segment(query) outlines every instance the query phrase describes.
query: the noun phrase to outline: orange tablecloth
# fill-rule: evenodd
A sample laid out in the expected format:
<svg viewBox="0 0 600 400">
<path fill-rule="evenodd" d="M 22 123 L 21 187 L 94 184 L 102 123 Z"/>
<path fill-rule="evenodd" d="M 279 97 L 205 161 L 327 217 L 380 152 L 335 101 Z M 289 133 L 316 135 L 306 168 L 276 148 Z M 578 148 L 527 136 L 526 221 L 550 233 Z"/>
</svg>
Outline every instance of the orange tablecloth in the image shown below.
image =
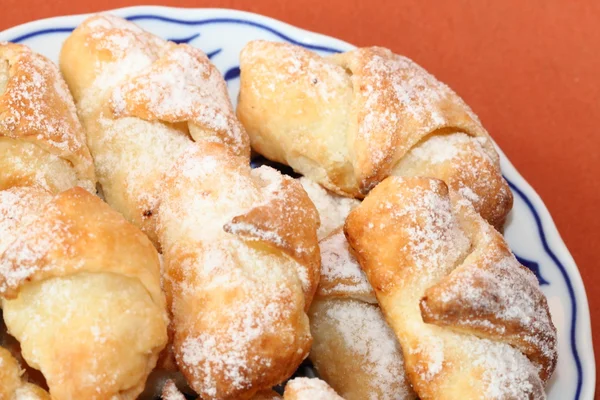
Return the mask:
<svg viewBox="0 0 600 400">
<path fill-rule="evenodd" d="M 600 216 L 600 122 L 600 1 L 541 0 L 524 2 L 516 0 L 496 1 L 463 0 L 428 2 L 403 0 L 369 1 L 317 0 L 225 0 L 219 1 L 165 0 L 161 2 L 130 0 L 77 1 L 69 0 L 1 0 L 0 29 L 45 17 L 91 12 L 138 4 L 159 4 L 175 6 L 236 8 L 267 15 L 304 28 L 340 38 L 357 45 L 383 45 L 414 59 L 456 90 L 478 114 L 487 128 L 517 168 L 539 193 L 550 210 L 566 243 L 578 264 L 588 292 L 594 332 L 596 354 L 600 355 L 600 291 L 595 290 L 596 283 L 600 282 L 600 269 L 595 252 L 600 244 Z"/>
</svg>

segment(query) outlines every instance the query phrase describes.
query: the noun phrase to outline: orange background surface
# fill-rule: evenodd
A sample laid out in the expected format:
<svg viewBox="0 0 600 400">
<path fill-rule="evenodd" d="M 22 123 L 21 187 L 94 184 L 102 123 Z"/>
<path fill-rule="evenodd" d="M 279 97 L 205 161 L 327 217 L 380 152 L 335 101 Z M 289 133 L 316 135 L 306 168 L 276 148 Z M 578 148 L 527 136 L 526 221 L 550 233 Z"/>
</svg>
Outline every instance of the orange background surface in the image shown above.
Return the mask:
<svg viewBox="0 0 600 400">
<path fill-rule="evenodd" d="M 596 355 L 600 355 L 600 292 L 594 288 L 600 280 L 600 268 L 596 255 L 600 242 L 600 103 L 600 0 L 538 0 L 523 1 L 515 0 L 461 0 L 432 2 L 400 0 L 379 1 L 309 0 L 228 0 L 217 1 L 165 0 L 161 1 L 87 0 L 0 0 L 0 29 L 42 18 L 60 15 L 84 13 L 140 4 L 156 4 L 191 7 L 217 7 L 241 9 L 267 15 L 306 29 L 334 36 L 359 46 L 381 45 L 412 58 L 458 92 L 480 117 L 486 127 L 513 163 L 543 198 L 579 267 L 589 296 Z"/>
</svg>

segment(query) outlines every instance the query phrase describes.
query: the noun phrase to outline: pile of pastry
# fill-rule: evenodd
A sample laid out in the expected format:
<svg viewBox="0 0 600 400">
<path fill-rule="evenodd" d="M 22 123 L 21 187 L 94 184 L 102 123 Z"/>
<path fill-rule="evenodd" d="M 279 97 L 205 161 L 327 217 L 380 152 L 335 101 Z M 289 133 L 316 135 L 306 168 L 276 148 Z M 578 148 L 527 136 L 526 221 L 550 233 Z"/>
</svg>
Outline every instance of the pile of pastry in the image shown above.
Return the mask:
<svg viewBox="0 0 600 400">
<path fill-rule="evenodd" d="M 324 58 L 297 46 L 260 41 L 248 43 L 240 55 L 241 89 L 236 114 L 221 75 L 202 51 L 188 45 L 167 42 L 118 17 L 103 15 L 89 18 L 68 37 L 60 54 L 60 68 L 22 45 L 0 43 L 0 295 L 4 325 L 0 353 L 0 399 L 186 399 L 281 399 L 271 388 L 285 383 L 284 399 L 541 399 L 558 360 L 556 331 L 535 276 L 515 259 L 500 233 L 513 198 L 500 170 L 498 153 L 480 121 L 453 91 L 408 59 L 381 48 L 363 48 Z M 268 166 L 250 168 L 251 153 L 293 168 L 302 178 L 287 176 Z M 310 358 L 320 379 L 290 378 L 305 359 Z"/>
</svg>

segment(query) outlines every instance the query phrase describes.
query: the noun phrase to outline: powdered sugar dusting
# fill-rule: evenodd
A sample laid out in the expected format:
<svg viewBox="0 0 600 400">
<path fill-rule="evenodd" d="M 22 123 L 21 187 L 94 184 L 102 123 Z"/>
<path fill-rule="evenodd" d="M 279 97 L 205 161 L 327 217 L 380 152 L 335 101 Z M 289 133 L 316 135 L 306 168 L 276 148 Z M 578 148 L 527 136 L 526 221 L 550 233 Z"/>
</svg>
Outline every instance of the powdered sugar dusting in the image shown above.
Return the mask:
<svg viewBox="0 0 600 400">
<path fill-rule="evenodd" d="M 9 67 L 1 73 L 0 108 L 2 112 L 0 119 L 0 135 L 16 139 L 32 142 L 49 153 L 69 161 L 85 188 L 93 187 L 95 179 L 93 169 L 92 160 L 86 145 L 84 133 L 77 117 L 73 100 L 59 72 L 57 66 L 42 56 L 33 52 L 24 46 L 13 44 L 1 44 L 0 49 L 0 69 Z"/>
<path fill-rule="evenodd" d="M 547 309 L 539 300 L 541 293 L 533 275 L 521 268 L 510 254 L 506 257 L 498 257 L 498 251 L 509 252 L 500 235 L 477 215 L 468 203 L 464 204 L 458 196 L 448 195 L 441 181 L 421 178 L 390 178 L 373 195 L 380 190 L 387 194 L 374 202 L 373 198 L 366 198 L 370 208 L 377 211 L 378 219 L 367 227 L 367 235 L 387 236 L 389 223 L 399 225 L 399 258 L 403 260 L 395 276 L 385 278 L 400 286 L 394 293 L 395 305 L 385 310 L 387 315 L 393 315 L 391 322 L 405 351 L 409 374 L 419 377 L 413 381 L 417 392 L 436 397 L 451 382 L 469 377 L 474 395 L 492 399 L 523 398 L 544 398 L 543 386 L 538 367 L 519 350 L 527 350 L 512 338 L 486 334 L 486 329 L 499 325 L 525 324 L 535 335 L 538 328 L 552 335 L 553 329 L 547 315 Z M 458 282 L 440 296 L 445 301 L 459 302 L 447 315 L 450 319 L 446 321 L 442 314 L 440 327 L 429 317 L 423 322 L 431 302 L 424 300 L 423 315 L 418 305 L 425 293 L 429 300 L 438 284 L 443 288 L 454 279 Z M 478 318 L 477 312 L 495 317 L 480 329 L 468 323 L 472 319 L 485 322 L 484 318 Z M 492 257 L 482 264 L 477 257 Z M 380 275 L 374 274 L 373 279 L 380 279 Z M 536 317 L 541 325 L 536 327 Z M 373 260 L 365 265 L 374 265 Z"/>
<path fill-rule="evenodd" d="M 321 256 L 321 282 L 319 288 L 319 296 L 348 296 L 354 298 L 358 298 L 372 303 L 376 303 L 375 296 L 373 290 L 359 264 L 350 252 L 348 243 L 341 228 L 320 242 Z"/>
<path fill-rule="evenodd" d="M 20 283 L 28 278 L 38 270 L 36 263 L 13 263 L 11 259 L 6 259 L 3 255 L 15 240 L 31 232 L 30 225 L 34 223 L 51 197 L 47 193 L 36 189 L 22 188 L 8 189 L 0 192 L 0 293 L 4 293 L 9 288 L 17 287 Z M 20 252 L 19 256 L 25 259 L 35 258 L 35 253 L 48 248 L 49 237 L 41 237 L 38 242 L 30 247 L 28 252 Z"/>
<path fill-rule="evenodd" d="M 242 393 L 254 384 L 254 380 L 263 375 L 270 381 L 278 374 L 286 373 L 280 364 L 284 358 L 287 363 L 301 362 L 308 350 L 308 322 L 304 312 L 304 298 L 298 262 L 277 252 L 264 251 L 262 246 L 256 248 L 236 234 L 238 229 L 246 232 L 255 228 L 238 222 L 225 231 L 224 227 L 233 219 L 266 204 L 281 193 L 283 180 L 279 173 L 269 169 L 251 172 L 249 165 L 220 146 L 207 143 L 189 148 L 168 175 L 169 187 L 159 209 L 159 232 L 163 246 L 168 283 L 172 288 L 174 320 L 178 327 L 175 339 L 175 348 L 179 364 L 193 388 L 205 397 L 223 396 L 223 393 Z M 277 242 L 284 238 L 264 236 L 270 242 Z M 203 299 L 201 309 L 197 309 L 199 298 Z M 280 350 L 274 353 L 268 351 L 272 346 Z"/>
<path fill-rule="evenodd" d="M 231 103 L 228 97 L 226 85 L 219 72 L 201 50 L 185 45 L 170 45 L 164 55 L 150 66 L 131 79 L 114 89 L 111 99 L 116 115 L 132 115 L 149 120 L 159 119 L 171 122 L 190 122 L 198 126 L 190 127 L 190 131 L 195 140 L 206 139 L 207 131 L 215 131 L 226 136 L 226 141 L 237 153 L 244 153 L 248 144 L 246 133 L 235 117 Z M 208 133 L 208 139 L 216 140 Z"/>
<path fill-rule="evenodd" d="M 360 360 L 362 370 L 370 377 L 373 385 L 378 389 L 371 394 L 370 400 L 385 400 L 408 399 L 414 397 L 404 370 L 404 363 L 399 344 L 393 332 L 386 322 L 378 307 L 356 301 L 330 301 L 321 318 L 335 325 L 337 333 L 355 360 Z"/>
<path fill-rule="evenodd" d="M 343 398 L 336 394 L 334 390 L 323 381 L 316 378 L 311 379 L 307 378 L 295 378 L 287 383 L 284 398 L 291 400 L 343 400 Z"/>
<path fill-rule="evenodd" d="M 492 144 L 487 137 L 474 137 L 464 133 L 457 132 L 448 134 L 435 134 L 427 137 L 415 146 L 396 164 L 391 173 L 397 176 L 425 176 L 437 178 L 445 181 L 451 189 L 457 192 L 465 199 L 471 203 L 482 216 L 492 224 L 500 227 L 511 204 L 511 194 L 505 181 L 498 167 L 486 149 Z"/>
<path fill-rule="evenodd" d="M 305 177 L 301 177 L 299 180 L 308 195 L 318 211 L 321 223 L 318 232 L 319 241 L 324 238 L 337 228 L 343 225 L 348 214 L 361 203 L 359 200 L 340 196 L 328 191 L 318 184 Z"/>
<path fill-rule="evenodd" d="M 175 384 L 172 380 L 168 380 L 165 384 L 162 393 L 161 399 L 164 400 L 185 400 L 185 396 L 178 390 Z"/>
</svg>

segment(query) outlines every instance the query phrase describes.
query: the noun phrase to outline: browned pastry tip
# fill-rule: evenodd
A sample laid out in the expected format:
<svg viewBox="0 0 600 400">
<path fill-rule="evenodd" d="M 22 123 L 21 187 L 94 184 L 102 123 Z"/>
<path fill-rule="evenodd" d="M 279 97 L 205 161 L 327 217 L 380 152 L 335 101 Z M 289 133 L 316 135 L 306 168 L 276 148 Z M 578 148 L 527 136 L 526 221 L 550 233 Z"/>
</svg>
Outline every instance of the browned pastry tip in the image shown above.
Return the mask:
<svg viewBox="0 0 600 400">
<path fill-rule="evenodd" d="M 73 99 L 56 65 L 42 55 L 33 52 L 26 46 L 10 43 L 0 43 L 0 151 L 3 155 L 0 159 L 0 190 L 15 186 L 38 185 L 50 191 L 57 192 L 79 185 L 94 193 L 96 180 L 92 159 L 86 143 L 85 134 L 77 116 Z"/>
</svg>

